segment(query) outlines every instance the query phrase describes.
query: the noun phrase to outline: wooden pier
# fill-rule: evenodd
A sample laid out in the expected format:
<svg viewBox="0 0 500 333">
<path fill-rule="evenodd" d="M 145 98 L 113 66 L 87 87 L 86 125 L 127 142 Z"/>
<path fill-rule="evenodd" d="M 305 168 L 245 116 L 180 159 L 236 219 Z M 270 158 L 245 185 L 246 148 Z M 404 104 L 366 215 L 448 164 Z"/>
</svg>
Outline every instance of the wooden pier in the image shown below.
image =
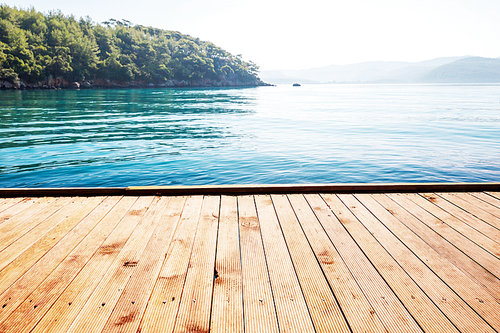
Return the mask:
<svg viewBox="0 0 500 333">
<path fill-rule="evenodd" d="M 286 191 L 230 191 L 182 192 L 166 195 L 165 189 L 139 188 L 124 195 L 105 191 L 68 196 L 40 196 L 41 192 L 24 197 L 11 189 L 12 196 L 0 199 L 0 332 L 341 332 L 500 332 L 500 191 L 469 191 L 461 186 L 457 191 L 436 192 L 430 187 L 415 187 L 426 192 L 408 193 L 401 187 L 391 190 L 328 191 L 324 188 Z"/>
</svg>

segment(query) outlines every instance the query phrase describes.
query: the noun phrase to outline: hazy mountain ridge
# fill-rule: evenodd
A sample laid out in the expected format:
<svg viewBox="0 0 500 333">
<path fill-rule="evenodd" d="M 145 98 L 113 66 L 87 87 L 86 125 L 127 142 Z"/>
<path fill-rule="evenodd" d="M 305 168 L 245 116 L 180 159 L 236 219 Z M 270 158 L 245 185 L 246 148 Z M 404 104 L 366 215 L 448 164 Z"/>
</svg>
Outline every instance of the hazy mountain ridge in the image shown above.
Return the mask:
<svg viewBox="0 0 500 333">
<path fill-rule="evenodd" d="M 494 82 L 500 82 L 500 59 L 494 58 L 487 58 L 464 56 L 466 57 L 450 57 L 438 58 L 415 63 L 407 62 L 384 62 L 380 61 L 359 63 L 341 66 L 337 65 L 301 70 L 286 70 L 260 71 L 260 78 L 268 82 L 277 84 L 294 82 L 309 83 L 349 83 L 416 83 L 420 82 L 445 83 L 456 83 L 467 82 L 471 83 Z"/>
<path fill-rule="evenodd" d="M 421 82 L 465 83 L 485 83 L 500 82 L 500 58 L 494 58 L 468 57 L 470 58 L 461 59 L 434 69 L 424 77 L 421 80 Z"/>
</svg>

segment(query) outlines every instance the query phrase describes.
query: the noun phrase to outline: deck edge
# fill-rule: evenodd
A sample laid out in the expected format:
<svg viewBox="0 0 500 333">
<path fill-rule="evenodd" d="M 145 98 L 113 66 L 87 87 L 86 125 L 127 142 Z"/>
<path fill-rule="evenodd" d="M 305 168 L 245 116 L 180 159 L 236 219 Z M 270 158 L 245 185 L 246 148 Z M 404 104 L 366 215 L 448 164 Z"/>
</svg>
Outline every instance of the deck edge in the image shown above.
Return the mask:
<svg viewBox="0 0 500 333">
<path fill-rule="evenodd" d="M 74 196 L 120 196 L 163 195 L 167 196 L 184 195 L 241 195 L 264 194 L 319 193 L 406 193 L 429 192 L 466 192 L 489 191 L 500 191 L 500 182 L 492 183 L 370 183 L 316 184 L 284 184 L 274 185 L 268 184 L 246 185 L 212 185 L 190 186 L 140 186 L 118 187 L 88 187 L 60 188 L 0 188 L 0 197 L 4 198 L 13 197 Z"/>
</svg>

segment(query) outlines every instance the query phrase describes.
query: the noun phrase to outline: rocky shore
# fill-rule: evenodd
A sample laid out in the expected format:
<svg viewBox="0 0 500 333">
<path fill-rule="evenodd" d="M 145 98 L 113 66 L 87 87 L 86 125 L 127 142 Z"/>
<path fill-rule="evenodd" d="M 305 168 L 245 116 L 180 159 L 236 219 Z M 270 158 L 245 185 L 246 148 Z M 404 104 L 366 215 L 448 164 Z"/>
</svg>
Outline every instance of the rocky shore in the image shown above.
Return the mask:
<svg viewBox="0 0 500 333">
<path fill-rule="evenodd" d="M 133 81 L 129 82 L 115 82 L 103 79 L 90 80 L 78 82 L 70 82 L 60 79 L 50 79 L 46 81 L 34 83 L 26 83 L 22 81 L 13 83 L 0 80 L 0 90 L 27 90 L 50 89 L 84 89 L 129 88 L 154 88 L 209 87 L 244 87 L 267 86 L 274 86 L 258 79 L 253 82 L 243 82 L 236 80 L 230 80 L 218 81 L 210 79 L 204 79 L 195 81 L 177 80 L 168 80 L 162 83 L 149 83 Z"/>
</svg>

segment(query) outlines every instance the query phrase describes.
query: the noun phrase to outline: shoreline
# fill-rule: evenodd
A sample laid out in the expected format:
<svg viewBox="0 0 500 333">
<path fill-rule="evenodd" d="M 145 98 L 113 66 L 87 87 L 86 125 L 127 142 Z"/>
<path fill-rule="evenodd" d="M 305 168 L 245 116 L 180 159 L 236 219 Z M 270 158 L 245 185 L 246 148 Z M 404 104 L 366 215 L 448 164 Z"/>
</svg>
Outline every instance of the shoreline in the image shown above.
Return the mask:
<svg viewBox="0 0 500 333">
<path fill-rule="evenodd" d="M 78 82 L 55 81 L 46 83 L 44 82 L 38 82 L 34 84 L 29 84 L 21 82 L 15 84 L 5 81 L 0 81 L 0 90 L 8 90 L 12 91 L 23 90 L 70 90 L 93 89 L 107 89 L 162 88 L 222 88 L 272 86 L 276 85 L 267 83 L 260 80 L 254 83 L 234 81 L 222 81 L 206 80 L 190 82 L 183 80 L 169 80 L 163 83 L 127 82 L 115 82 L 107 80 L 98 79 Z"/>
</svg>

